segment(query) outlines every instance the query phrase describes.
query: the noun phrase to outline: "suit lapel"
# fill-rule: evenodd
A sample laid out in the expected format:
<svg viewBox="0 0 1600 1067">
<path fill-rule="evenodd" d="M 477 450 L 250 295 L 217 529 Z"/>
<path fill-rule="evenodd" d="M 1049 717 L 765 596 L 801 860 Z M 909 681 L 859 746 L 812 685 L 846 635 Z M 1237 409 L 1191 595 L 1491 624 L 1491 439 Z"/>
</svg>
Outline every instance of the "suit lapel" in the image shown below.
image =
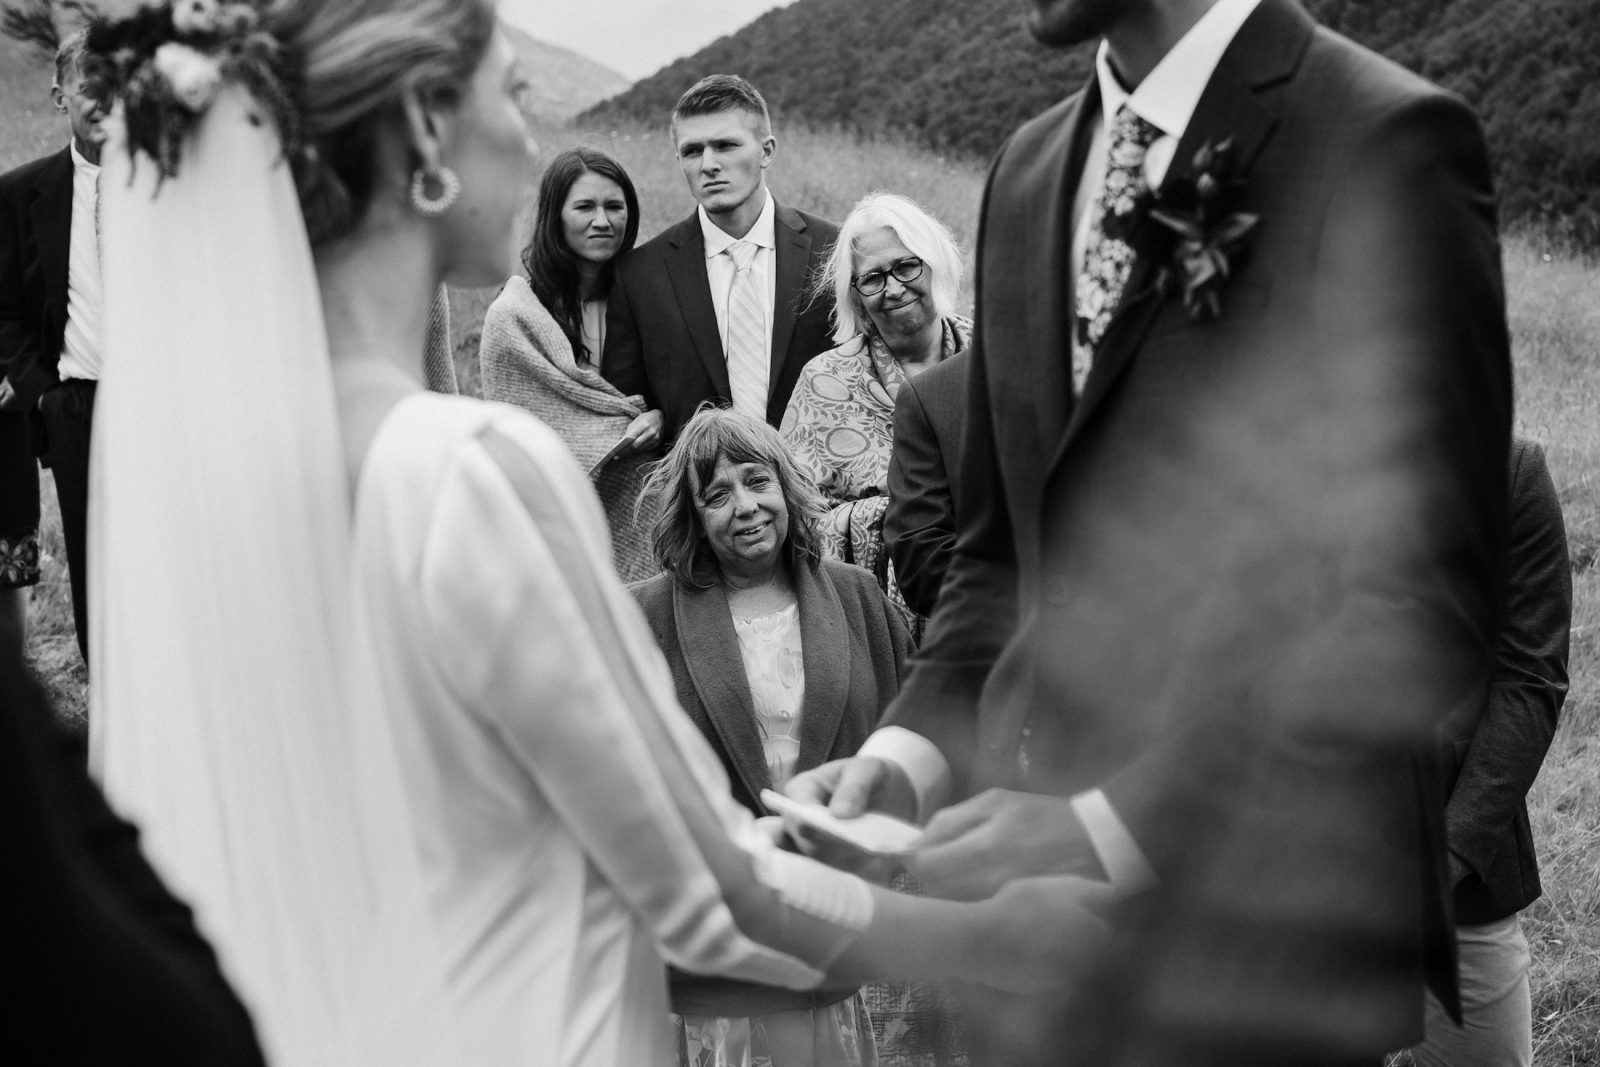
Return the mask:
<svg viewBox="0 0 1600 1067">
<path fill-rule="evenodd" d="M 799 768 L 811 768 L 825 762 L 831 751 L 843 717 L 851 668 L 848 629 L 842 604 L 830 578 L 820 567 L 800 566 L 795 578 L 801 629 L 805 688 L 800 725 Z"/>
<path fill-rule="evenodd" d="M 697 214 L 693 214 L 677 227 L 670 240 L 672 247 L 663 261 L 677 303 L 696 351 L 719 396 L 731 397 L 727 366 L 707 275 L 704 241 Z"/>
<path fill-rule="evenodd" d="M 69 148 L 63 150 L 39 176 L 35 183 L 31 215 L 41 276 L 44 280 L 46 301 L 61 319 L 66 312 L 74 171 Z"/>
<path fill-rule="evenodd" d="M 780 380 L 787 359 L 799 312 L 807 297 L 807 272 L 811 257 L 812 239 L 805 232 L 806 224 L 797 211 L 775 204 L 775 236 L 776 282 L 771 344 L 771 362 L 769 374 L 769 385 Z"/>
<path fill-rule="evenodd" d="M 1276 113 L 1258 96 L 1258 90 L 1290 76 L 1308 44 L 1313 23 L 1293 5 L 1275 0 L 1264 0 L 1235 37 L 1206 86 L 1163 180 L 1163 186 L 1193 174 L 1193 158 L 1202 146 L 1232 138 L 1239 176 L 1247 181 L 1251 167 L 1278 123 Z M 1123 296 L 1096 353 L 1091 371 L 1055 458 L 1057 463 L 1131 362 L 1165 303 L 1155 287 L 1160 267 L 1150 248 L 1166 245 L 1158 237 L 1158 225 L 1148 218 L 1136 238 L 1138 253 Z"/>
<path fill-rule="evenodd" d="M 740 781 L 753 798 L 758 798 L 762 789 L 770 788 L 771 781 L 759 733 L 751 693 L 725 593 L 720 585 L 703 590 L 684 589 L 674 583 L 673 602 L 677 632 L 688 671 L 703 707 L 725 752 L 729 754 Z"/>
<path fill-rule="evenodd" d="M 1094 119 L 1100 107 L 1099 89 L 1093 78 L 1062 125 L 1054 144 L 1042 154 L 1038 166 L 1043 168 L 1040 179 L 1025 186 L 1042 190 L 1039 200 L 1030 210 L 1040 220 L 1043 239 L 1035 243 L 1025 283 L 1029 291 L 1024 350 L 1038 355 L 1030 377 L 1036 388 L 1039 441 L 1047 443 L 1059 442 L 1072 410 L 1070 350 L 1075 314 L 1073 294 L 1076 281 L 1071 266 L 1071 243 L 1074 229 L 1073 206 L 1089 148 Z"/>
</svg>

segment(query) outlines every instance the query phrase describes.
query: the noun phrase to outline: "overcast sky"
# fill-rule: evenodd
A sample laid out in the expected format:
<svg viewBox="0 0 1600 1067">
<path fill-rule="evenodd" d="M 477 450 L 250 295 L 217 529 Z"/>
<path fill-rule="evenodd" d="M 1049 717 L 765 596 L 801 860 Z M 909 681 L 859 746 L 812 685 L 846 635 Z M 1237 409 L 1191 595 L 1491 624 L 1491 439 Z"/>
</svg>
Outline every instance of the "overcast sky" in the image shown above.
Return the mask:
<svg viewBox="0 0 1600 1067">
<path fill-rule="evenodd" d="M 541 40 L 570 49 L 612 68 L 633 80 L 646 76 L 675 59 L 697 51 L 706 44 L 745 25 L 769 9 L 785 5 L 791 0 L 498 0 L 503 17 Z"/>
</svg>

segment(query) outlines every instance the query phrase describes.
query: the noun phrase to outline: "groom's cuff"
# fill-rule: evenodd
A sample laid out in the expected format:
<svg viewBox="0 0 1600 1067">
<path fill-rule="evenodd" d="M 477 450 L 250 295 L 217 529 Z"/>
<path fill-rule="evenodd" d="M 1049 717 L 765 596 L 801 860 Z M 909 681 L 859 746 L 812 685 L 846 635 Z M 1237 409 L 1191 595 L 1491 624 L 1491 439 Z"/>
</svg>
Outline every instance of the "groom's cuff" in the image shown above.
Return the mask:
<svg viewBox="0 0 1600 1067">
<path fill-rule="evenodd" d="M 903 727 L 890 725 L 876 730 L 858 750 L 858 755 L 880 758 L 897 765 L 908 777 L 916 798 L 916 822 L 923 823 L 947 801 L 952 780 L 950 767 L 937 746 L 923 736 Z"/>
<path fill-rule="evenodd" d="M 1102 791 L 1095 789 L 1072 796 L 1070 806 L 1082 825 L 1110 883 L 1120 896 L 1131 895 L 1153 887 L 1158 881 L 1155 872 L 1135 840 Z"/>
</svg>

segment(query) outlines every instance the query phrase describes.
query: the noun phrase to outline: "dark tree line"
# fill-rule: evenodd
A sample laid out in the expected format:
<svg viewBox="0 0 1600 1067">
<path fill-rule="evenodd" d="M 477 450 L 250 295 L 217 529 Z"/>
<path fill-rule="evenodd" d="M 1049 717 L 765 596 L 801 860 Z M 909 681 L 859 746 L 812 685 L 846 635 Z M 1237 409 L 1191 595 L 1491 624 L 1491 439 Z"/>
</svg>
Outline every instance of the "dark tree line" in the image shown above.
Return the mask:
<svg viewBox="0 0 1600 1067">
<path fill-rule="evenodd" d="M 989 156 L 1018 124 L 1081 85 L 1093 67 L 1089 48 L 1052 53 L 1029 38 L 1017 0 L 977 3 L 966 0 L 798 0 L 656 73 L 583 116 L 590 122 L 616 116 L 661 122 L 682 90 L 707 72 L 738 72 L 760 87 L 779 117 L 876 133 L 903 133 L 936 150 L 971 156 Z M 1503 220 L 1567 240 L 1588 252 L 1600 251 L 1600 4 L 1593 0 L 1303 0 L 1320 21 L 1466 97 L 1481 113 L 1494 155 Z"/>
</svg>

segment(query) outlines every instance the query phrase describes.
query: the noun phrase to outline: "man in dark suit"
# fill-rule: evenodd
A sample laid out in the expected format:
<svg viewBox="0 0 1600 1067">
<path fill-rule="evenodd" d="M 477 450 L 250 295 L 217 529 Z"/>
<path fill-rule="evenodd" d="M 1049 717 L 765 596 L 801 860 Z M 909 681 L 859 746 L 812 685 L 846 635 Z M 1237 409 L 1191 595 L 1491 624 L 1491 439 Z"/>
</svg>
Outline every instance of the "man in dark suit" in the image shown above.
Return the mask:
<svg viewBox="0 0 1600 1067">
<path fill-rule="evenodd" d="M 828 255 L 838 231 L 834 223 L 777 203 L 768 192 L 765 177 L 776 147 L 765 102 L 750 84 L 733 75 L 713 75 L 696 84 L 681 97 L 672 114 L 672 132 L 681 168 L 698 208 L 692 215 L 627 255 L 619 264 L 608 302 L 602 374 L 626 394 L 643 394 L 650 408 L 664 412 L 664 437 L 669 440 L 704 400 L 722 402 L 777 427 L 804 363 L 833 346 L 830 333 L 831 298 L 811 295 L 811 281 Z"/>
<path fill-rule="evenodd" d="M 1068 898 L 1114 887 L 1110 945 L 1091 948 L 1056 998 L 989 998 L 973 1004 L 977 1064 L 1368 1065 L 1421 1035 L 1424 982 L 1453 1010 L 1456 991 L 1435 735 L 1452 710 L 1482 699 L 1503 585 L 1510 373 L 1491 171 L 1477 118 L 1457 99 L 1315 24 L 1294 0 L 1032 0 L 1034 34 L 1051 45 L 1105 36 L 1086 89 L 1021 127 L 995 160 L 982 207 L 974 339 L 960 477 L 961 532 L 933 621 L 906 687 L 858 759 L 817 769 L 788 788 L 846 814 L 865 804 L 928 815 L 946 798 L 982 793 L 936 814 L 908 866 L 934 893 L 985 896 L 1010 878 L 1049 875 Z"/>
<path fill-rule="evenodd" d="M 1426 1041 L 1411 1051 L 1417 1067 L 1528 1067 L 1533 1058 L 1528 970 L 1531 957 L 1518 914 L 1541 894 L 1538 866 L 1525 799 L 1549 747 L 1568 688 L 1567 666 L 1572 603 L 1572 579 L 1561 507 L 1540 446 L 1519 436 L 1513 440 L 1510 464 L 1510 571 L 1505 614 L 1495 641 L 1492 685 L 1482 706 L 1453 716 L 1448 727 L 1446 828 L 1458 934 L 1463 1018 L 1458 1026 L 1434 997 L 1428 1001 Z"/>
<path fill-rule="evenodd" d="M 55 109 L 69 118 L 73 139 L 63 150 L 0 176 L 0 352 L 6 357 L 6 377 L 0 384 L 0 410 L 32 412 L 40 461 L 53 470 L 66 547 L 77 639 L 83 658 L 88 661 L 86 541 L 90 438 L 94 393 L 102 358 L 102 303 L 96 211 L 102 109 L 85 80 L 81 64 L 85 33 L 69 36 L 59 47 L 51 93 Z"/>
<path fill-rule="evenodd" d="M 893 443 L 887 476 L 888 498 L 884 521 L 884 534 L 899 587 L 908 606 L 919 615 L 931 616 L 954 548 L 959 522 L 951 480 L 958 467 L 968 357 L 964 351 L 908 379 L 899 390 L 893 418 Z"/>
</svg>

